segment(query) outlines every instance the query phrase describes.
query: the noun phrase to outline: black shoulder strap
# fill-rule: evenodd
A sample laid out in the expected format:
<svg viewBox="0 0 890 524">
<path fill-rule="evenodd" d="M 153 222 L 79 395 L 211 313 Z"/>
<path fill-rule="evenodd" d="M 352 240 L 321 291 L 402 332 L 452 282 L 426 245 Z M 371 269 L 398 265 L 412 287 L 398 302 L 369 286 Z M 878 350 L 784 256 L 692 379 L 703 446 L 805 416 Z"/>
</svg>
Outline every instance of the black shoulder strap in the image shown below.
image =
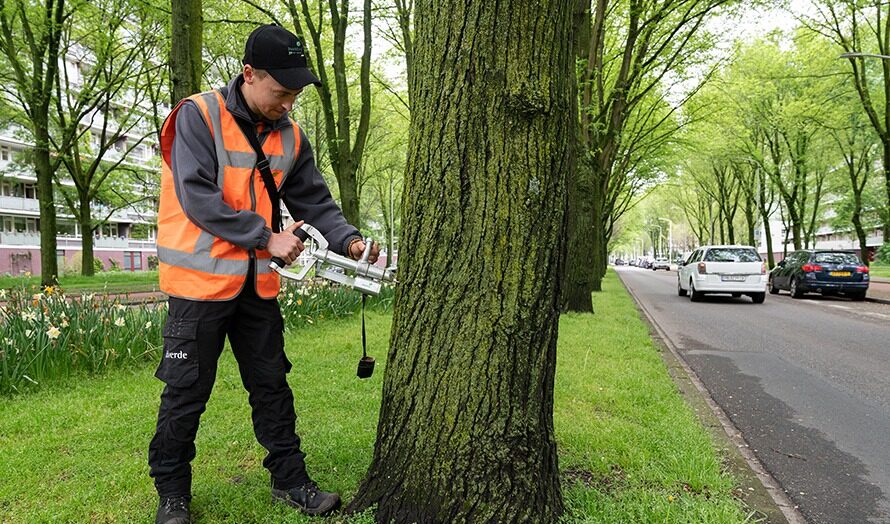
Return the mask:
<svg viewBox="0 0 890 524">
<path fill-rule="evenodd" d="M 234 117 L 240 128 L 254 150 L 256 154 L 257 163 L 255 167 L 260 173 L 272 204 L 272 231 L 278 234 L 281 230 L 281 226 L 280 197 L 267 159 L 258 140 L 256 129 L 253 124 L 240 118 Z"/>
</svg>

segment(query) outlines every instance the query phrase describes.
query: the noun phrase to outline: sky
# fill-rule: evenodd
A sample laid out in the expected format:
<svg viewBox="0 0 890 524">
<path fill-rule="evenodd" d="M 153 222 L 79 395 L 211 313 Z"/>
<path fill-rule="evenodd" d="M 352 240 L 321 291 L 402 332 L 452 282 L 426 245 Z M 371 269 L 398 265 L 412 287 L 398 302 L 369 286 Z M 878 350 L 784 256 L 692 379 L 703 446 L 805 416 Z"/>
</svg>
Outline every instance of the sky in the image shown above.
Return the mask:
<svg viewBox="0 0 890 524">
<path fill-rule="evenodd" d="M 730 44 L 737 39 L 745 40 L 759 37 L 777 29 L 788 32 L 798 25 L 794 15 L 806 13 L 812 8 L 811 0 L 789 0 L 787 7 L 781 6 L 783 2 L 775 1 L 776 7 L 765 9 L 750 9 L 743 15 L 741 20 L 720 19 L 715 22 L 724 36 L 724 40 Z"/>
</svg>

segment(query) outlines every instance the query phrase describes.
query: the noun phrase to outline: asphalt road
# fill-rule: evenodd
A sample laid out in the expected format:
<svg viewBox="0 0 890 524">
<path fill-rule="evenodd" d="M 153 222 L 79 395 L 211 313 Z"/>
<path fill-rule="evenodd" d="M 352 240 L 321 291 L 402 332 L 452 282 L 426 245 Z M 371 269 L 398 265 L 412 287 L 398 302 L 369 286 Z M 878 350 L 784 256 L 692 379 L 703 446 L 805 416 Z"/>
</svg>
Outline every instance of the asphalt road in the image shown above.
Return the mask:
<svg viewBox="0 0 890 524">
<path fill-rule="evenodd" d="M 618 267 L 621 278 L 701 380 L 719 406 L 740 431 L 760 461 L 776 479 L 809 523 L 890 523 L 890 305 L 822 297 L 794 300 L 787 293 L 768 295 L 765 304 L 754 305 L 748 297 L 708 296 L 699 304 L 677 295 L 677 273 Z"/>
</svg>

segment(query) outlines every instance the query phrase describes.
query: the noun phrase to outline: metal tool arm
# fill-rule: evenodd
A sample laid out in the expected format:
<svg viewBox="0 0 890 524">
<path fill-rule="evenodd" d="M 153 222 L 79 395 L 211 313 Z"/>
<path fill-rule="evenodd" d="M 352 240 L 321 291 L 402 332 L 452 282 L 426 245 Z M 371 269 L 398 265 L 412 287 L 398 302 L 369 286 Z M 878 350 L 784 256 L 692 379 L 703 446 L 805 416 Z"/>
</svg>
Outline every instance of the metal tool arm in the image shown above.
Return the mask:
<svg viewBox="0 0 890 524">
<path fill-rule="evenodd" d="M 373 243 L 369 237 L 365 239 L 365 249 L 360 260 L 356 261 L 333 252 L 328 249 L 329 244 L 322 234 L 315 228 L 308 224 L 303 224 L 294 234 L 303 231 L 316 242 L 316 247 L 308 252 L 309 256 L 313 258 L 313 262 L 304 266 L 297 272 L 287 270 L 284 261 L 277 257 L 273 257 L 269 267 L 285 278 L 300 281 L 304 280 L 310 270 L 315 267 L 316 275 L 354 288 L 364 293 L 375 295 L 379 294 L 382 281 L 395 282 L 394 276 L 389 268 L 385 269 L 369 264 L 368 259 Z M 333 267 L 341 268 L 344 272 L 335 271 Z"/>
</svg>

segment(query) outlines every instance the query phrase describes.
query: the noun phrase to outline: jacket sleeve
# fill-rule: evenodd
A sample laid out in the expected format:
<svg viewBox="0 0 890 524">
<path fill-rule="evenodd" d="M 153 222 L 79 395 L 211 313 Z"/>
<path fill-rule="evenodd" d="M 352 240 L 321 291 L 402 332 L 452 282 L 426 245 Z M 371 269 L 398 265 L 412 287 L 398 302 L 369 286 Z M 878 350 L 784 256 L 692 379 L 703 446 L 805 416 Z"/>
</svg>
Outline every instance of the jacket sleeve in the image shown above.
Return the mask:
<svg viewBox="0 0 890 524">
<path fill-rule="evenodd" d="M 330 191 L 316 165 L 313 152 L 308 137 L 300 129 L 300 150 L 296 164 L 288 176 L 282 188 L 283 192 L 282 197 L 289 212 L 296 221 L 303 220 L 320 231 L 328 241 L 333 251 L 346 256 L 346 250 L 351 240 L 362 237 L 357 228 L 347 223 L 340 209 L 332 197 Z"/>
<path fill-rule="evenodd" d="M 188 101 L 179 108 L 175 124 L 175 135 L 172 148 L 171 165 L 176 195 L 185 214 L 194 224 L 211 234 L 245 249 L 251 249 L 267 244 L 271 231 L 262 216 L 250 210 L 235 210 L 223 200 L 222 193 L 216 182 L 218 165 L 214 143 L 208 126 L 194 102 Z"/>
</svg>

